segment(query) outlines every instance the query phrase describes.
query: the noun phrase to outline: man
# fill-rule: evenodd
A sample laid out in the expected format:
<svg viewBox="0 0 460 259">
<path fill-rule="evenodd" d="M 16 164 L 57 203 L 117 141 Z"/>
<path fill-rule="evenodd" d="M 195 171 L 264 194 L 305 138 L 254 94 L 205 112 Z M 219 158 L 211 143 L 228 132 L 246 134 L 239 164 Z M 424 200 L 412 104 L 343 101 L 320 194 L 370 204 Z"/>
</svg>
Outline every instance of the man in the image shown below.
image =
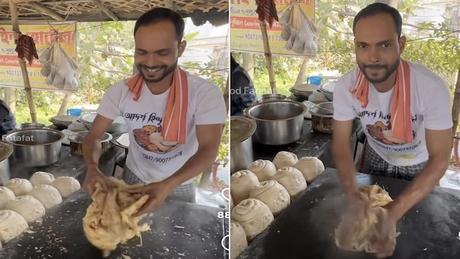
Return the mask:
<svg viewBox="0 0 460 259">
<path fill-rule="evenodd" d="M 147 194 L 151 197 L 137 215 L 139 215 L 160 206 L 167 197 L 194 203 L 195 197 L 193 178 L 212 164 L 216 158 L 226 113 L 223 98 L 218 87 L 198 77 L 188 74 L 177 66 L 178 60 L 185 50 L 186 42 L 182 40 L 184 31 L 184 22 L 180 15 L 173 11 L 165 8 L 154 8 L 141 16 L 136 22 L 134 30 L 135 48 L 134 62 L 139 73 L 131 78 L 117 83 L 106 92 L 98 109 L 98 114 L 89 133 L 84 142 L 84 156 L 88 171 L 83 185 L 89 193 L 93 192 L 95 183 L 109 184 L 98 168 L 98 162 L 101 152 L 100 138 L 117 116 L 123 116 L 128 126 L 130 143 L 123 178 L 128 184 L 145 183 L 144 186 L 133 191 Z"/>
<path fill-rule="evenodd" d="M 231 99 L 231 103 L 230 107 L 232 116 L 243 115 L 243 110 L 251 105 L 256 99 L 256 94 L 254 86 L 252 81 L 249 75 L 235 60 L 231 54 L 231 93 L 230 97 Z"/>
<path fill-rule="evenodd" d="M 401 17 L 397 10 L 385 4 L 374 3 L 361 10 L 354 19 L 353 26 L 355 49 L 358 68 L 345 75 L 339 80 L 334 92 L 334 128 L 332 148 L 340 181 L 351 209 L 359 210 L 358 188 L 355 177 L 356 168 L 353 163 L 350 142 L 353 119 L 359 118 L 368 141 L 367 150 L 364 155 L 364 165 L 361 171 L 366 173 L 412 180 L 408 187 L 388 205 L 378 224 L 381 231 L 379 241 L 379 256 L 392 255 L 394 247 L 391 240 L 396 230 L 396 222 L 411 208 L 429 194 L 442 176 L 447 168 L 451 142 L 451 127 L 450 98 L 446 86 L 441 79 L 423 66 L 405 61 L 400 58 L 405 46 L 406 40 L 401 34 Z"/>
</svg>

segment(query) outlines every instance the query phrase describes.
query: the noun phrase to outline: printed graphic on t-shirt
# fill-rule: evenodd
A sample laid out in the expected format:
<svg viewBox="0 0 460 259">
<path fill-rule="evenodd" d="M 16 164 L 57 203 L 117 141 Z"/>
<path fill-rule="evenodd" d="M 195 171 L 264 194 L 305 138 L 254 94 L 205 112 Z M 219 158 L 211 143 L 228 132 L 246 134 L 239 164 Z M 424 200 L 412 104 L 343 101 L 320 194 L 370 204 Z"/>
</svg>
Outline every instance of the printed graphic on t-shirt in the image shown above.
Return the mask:
<svg viewBox="0 0 460 259">
<path fill-rule="evenodd" d="M 366 129 L 370 136 L 379 142 L 388 145 L 401 145 L 406 144 L 400 140 L 393 137 L 392 135 L 391 114 L 385 114 L 381 111 L 376 110 L 372 112 L 367 110 L 364 110 L 357 114 L 361 120 L 365 121 Z M 416 115 L 412 117 L 412 122 L 414 123 L 418 120 Z M 412 134 L 414 139 L 416 138 L 416 134 L 413 129 Z"/>
<path fill-rule="evenodd" d="M 168 152 L 172 150 L 177 146 L 177 142 L 165 141 L 161 135 L 161 131 L 162 127 L 160 126 L 149 125 L 145 125 L 141 128 L 133 129 L 133 134 L 136 141 L 138 145 L 147 150 L 153 152 L 163 154 Z"/>
<path fill-rule="evenodd" d="M 175 149 L 177 146 L 177 142 L 165 141 L 162 136 L 162 128 L 161 126 L 162 118 L 155 113 L 145 114 L 130 113 L 126 112 L 124 115 L 125 118 L 131 121 L 152 123 L 143 125 L 142 128 L 137 128 L 133 129 L 133 133 L 136 143 L 144 149 L 148 151 L 160 154 L 164 154 Z"/>
</svg>

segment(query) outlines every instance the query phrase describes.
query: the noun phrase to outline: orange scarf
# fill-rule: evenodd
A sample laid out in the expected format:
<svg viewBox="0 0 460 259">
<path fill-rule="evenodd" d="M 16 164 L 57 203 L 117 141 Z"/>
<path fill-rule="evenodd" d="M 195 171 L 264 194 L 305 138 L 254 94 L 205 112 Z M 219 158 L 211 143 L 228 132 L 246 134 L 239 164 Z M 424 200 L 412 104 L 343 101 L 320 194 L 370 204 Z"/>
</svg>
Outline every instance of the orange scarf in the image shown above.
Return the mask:
<svg viewBox="0 0 460 259">
<path fill-rule="evenodd" d="M 173 79 L 168 98 L 165 111 L 162 122 L 162 136 L 165 141 L 170 141 L 177 142 L 180 144 L 184 144 L 186 140 L 186 117 L 188 105 L 188 84 L 187 75 L 185 71 L 177 67 L 173 75 Z M 140 73 L 138 73 L 128 80 L 127 84 L 130 91 L 132 92 L 134 102 L 139 100 L 141 92 L 144 81 Z"/>
<path fill-rule="evenodd" d="M 394 93 L 391 102 L 390 113 L 391 117 L 392 137 L 406 143 L 411 143 L 413 140 L 410 104 L 411 95 L 410 92 L 410 71 L 409 64 L 405 61 L 401 61 L 397 69 L 396 80 L 394 88 Z M 369 82 L 361 71 L 359 71 L 355 84 L 351 92 L 359 101 L 363 108 L 367 107 L 369 99 Z"/>
</svg>

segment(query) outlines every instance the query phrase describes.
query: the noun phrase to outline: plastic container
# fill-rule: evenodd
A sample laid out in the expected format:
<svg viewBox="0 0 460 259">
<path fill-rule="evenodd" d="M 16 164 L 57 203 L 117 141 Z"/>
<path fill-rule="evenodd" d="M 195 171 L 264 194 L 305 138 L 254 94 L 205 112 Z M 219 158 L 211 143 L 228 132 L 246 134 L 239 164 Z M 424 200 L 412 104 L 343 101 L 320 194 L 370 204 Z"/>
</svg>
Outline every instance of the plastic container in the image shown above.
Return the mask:
<svg viewBox="0 0 460 259">
<path fill-rule="evenodd" d="M 311 85 L 321 86 L 319 85 L 321 85 L 322 77 L 320 76 L 310 76 L 308 77 L 307 78 L 307 83 Z"/>
<path fill-rule="evenodd" d="M 77 117 L 81 116 L 82 112 L 82 109 L 78 108 L 69 108 L 71 109 L 67 109 L 67 115 L 68 115 L 72 116 Z"/>
</svg>

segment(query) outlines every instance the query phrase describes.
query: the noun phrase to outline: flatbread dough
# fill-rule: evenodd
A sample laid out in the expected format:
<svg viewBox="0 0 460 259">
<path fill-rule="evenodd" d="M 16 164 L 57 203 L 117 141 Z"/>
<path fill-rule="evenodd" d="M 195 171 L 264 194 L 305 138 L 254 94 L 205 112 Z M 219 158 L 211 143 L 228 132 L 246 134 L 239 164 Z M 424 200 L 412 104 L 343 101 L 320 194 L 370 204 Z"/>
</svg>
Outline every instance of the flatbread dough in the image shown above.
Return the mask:
<svg viewBox="0 0 460 259">
<path fill-rule="evenodd" d="M 298 159 L 297 155 L 291 152 L 285 151 L 279 151 L 275 156 L 273 160 L 273 162 L 275 165 L 277 169 L 287 166 L 293 166 L 298 160 Z"/>
<path fill-rule="evenodd" d="M 148 224 L 138 225 L 142 217 L 133 217 L 145 203 L 150 196 L 136 193 L 131 193 L 127 192 L 129 189 L 136 188 L 143 185 L 128 185 L 123 181 L 113 178 L 108 179 L 114 184 L 111 187 L 103 186 L 99 183 L 95 183 L 95 190 L 91 197 L 93 201 L 89 206 L 83 219 L 83 227 L 85 235 L 90 243 L 103 251 L 104 256 L 108 256 L 111 251 L 115 250 L 119 243 L 124 243 L 135 236 L 141 237 L 141 232 L 149 229 Z"/>
<path fill-rule="evenodd" d="M 254 238 L 264 230 L 274 219 L 273 215 L 268 206 L 259 200 L 250 198 L 242 201 L 236 206 L 233 209 L 231 213 L 231 218 L 241 224 L 245 231 L 248 240 L 252 240 Z"/>
<path fill-rule="evenodd" d="M 41 202 L 45 209 L 49 209 L 61 203 L 62 202 L 62 198 L 58 190 L 54 187 L 50 185 L 45 184 L 42 184 L 35 186 L 34 189 L 28 194 L 34 197 Z"/>
<path fill-rule="evenodd" d="M 285 187 L 292 199 L 293 196 L 294 197 L 301 192 L 307 188 L 307 184 L 305 179 L 302 173 L 297 169 L 293 167 L 285 167 L 278 169 L 276 174 L 274 175 L 273 179 L 275 180 L 283 186 Z"/>
<path fill-rule="evenodd" d="M 263 202 L 269 207 L 271 212 L 275 215 L 279 214 L 280 212 L 290 204 L 290 197 L 288 191 L 280 184 L 274 180 L 270 180 L 262 182 L 257 186 L 250 191 L 249 197 L 257 199 Z"/>
<path fill-rule="evenodd" d="M 366 213 L 364 219 L 356 219 L 356 224 L 349 226 L 349 220 L 343 218 L 341 222 L 335 230 L 335 243 L 339 248 L 350 251 L 364 251 L 370 253 L 375 253 L 376 251 L 372 246 L 371 240 L 375 240 L 375 235 L 376 231 L 375 228 L 378 221 L 377 215 L 372 210 L 366 209 Z M 360 197 L 365 204 L 366 208 L 380 208 L 391 202 L 392 200 L 388 193 L 380 187 L 376 185 L 372 185 L 370 186 L 365 186 L 360 188 L 359 193 Z"/>
<path fill-rule="evenodd" d="M 316 157 L 303 157 L 293 166 L 296 168 L 301 171 L 304 176 L 305 180 L 309 183 L 310 183 L 318 176 L 325 171 L 325 169 L 324 165 L 321 160 Z"/>
<path fill-rule="evenodd" d="M 30 181 L 34 187 L 35 186 L 42 184 L 51 184 L 55 179 L 54 175 L 51 174 L 46 172 L 39 171 L 37 172 L 36 172 L 31 176 Z"/>
<path fill-rule="evenodd" d="M 15 195 L 18 196 L 25 194 L 26 194 L 31 191 L 33 187 L 31 183 L 27 179 L 17 178 L 12 178 L 14 179 L 10 179 L 10 180 L 6 186 L 7 187 L 14 192 Z"/>
<path fill-rule="evenodd" d="M 15 199 L 15 195 L 13 191 L 8 188 L 4 186 L 0 186 L 0 209 L 3 209 L 5 205 L 8 201 L 13 200 Z"/>
<path fill-rule="evenodd" d="M 63 199 L 69 196 L 73 193 L 77 191 L 81 188 L 80 183 L 75 178 L 66 176 L 60 176 L 62 177 L 58 177 L 52 182 L 52 186 L 54 186 L 60 193 Z"/>
<path fill-rule="evenodd" d="M 233 198 L 234 203 L 237 204 L 241 202 L 243 200 L 249 197 L 249 193 L 254 187 L 259 185 L 259 181 L 256 175 L 252 172 L 248 170 L 242 170 L 235 172 L 231 177 L 231 185 L 230 183 L 231 193 Z"/>
<path fill-rule="evenodd" d="M 248 169 L 255 174 L 260 182 L 264 181 L 269 180 L 276 174 L 276 168 L 274 164 L 271 161 L 267 160 L 263 160 L 259 159 L 249 164 Z"/>
<path fill-rule="evenodd" d="M 17 213 L 21 214 L 28 223 L 31 223 L 39 219 L 45 215 L 45 209 L 43 205 L 37 199 L 32 196 L 28 195 L 24 195 L 20 196 L 17 196 L 15 200 L 10 201 L 5 205 L 5 209 L 16 211 Z"/>
<path fill-rule="evenodd" d="M 0 210 L 0 239 L 2 243 L 6 243 L 18 236 L 29 227 L 26 221 L 23 216 L 16 212 L 11 210 Z"/>
<path fill-rule="evenodd" d="M 244 228 L 237 222 L 232 220 L 231 222 L 230 229 L 230 235 L 231 239 L 230 246 L 230 258 L 233 259 L 237 257 L 248 245 Z"/>
</svg>

